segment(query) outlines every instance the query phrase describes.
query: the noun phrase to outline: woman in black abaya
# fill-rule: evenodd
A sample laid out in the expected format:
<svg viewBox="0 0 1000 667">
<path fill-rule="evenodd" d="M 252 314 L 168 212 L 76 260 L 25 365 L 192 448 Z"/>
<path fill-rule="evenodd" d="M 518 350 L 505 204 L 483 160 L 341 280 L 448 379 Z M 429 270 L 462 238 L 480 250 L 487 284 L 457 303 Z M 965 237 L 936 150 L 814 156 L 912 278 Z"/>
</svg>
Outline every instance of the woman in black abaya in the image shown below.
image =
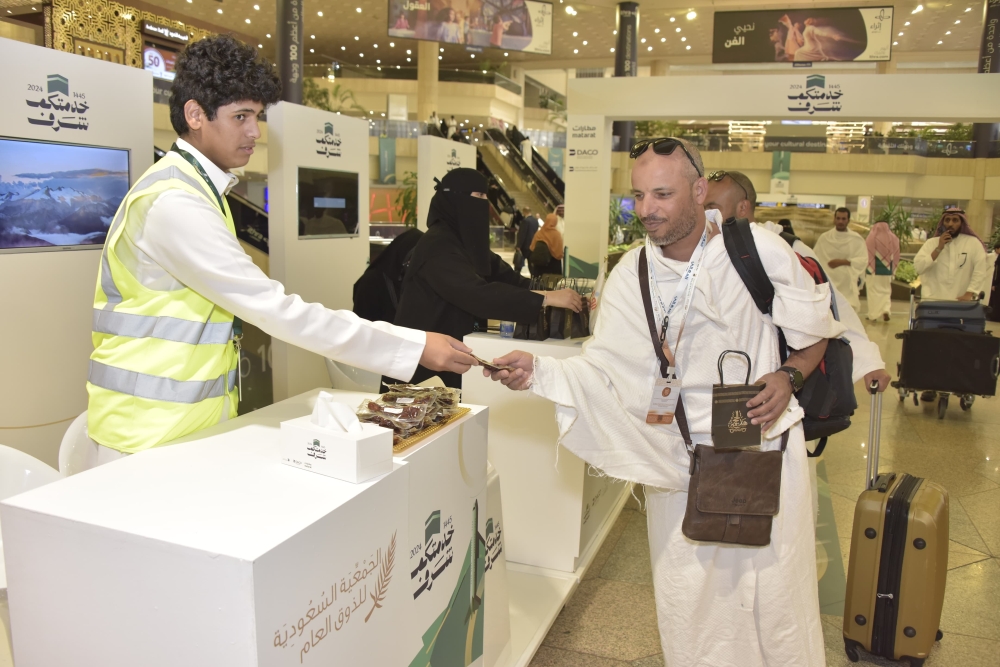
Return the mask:
<svg viewBox="0 0 1000 667">
<path fill-rule="evenodd" d="M 483 331 L 487 319 L 532 323 L 536 322 L 542 306 L 564 307 L 579 312 L 582 307 L 581 297 L 571 289 L 538 293 L 528 290 L 529 280 L 518 275 L 489 247 L 489 203 L 486 198 L 487 180 L 474 169 L 460 168 L 451 171 L 437 183 L 428 214 L 428 230 L 416 245 L 403 282 L 402 294 L 394 324 L 431 332 L 447 333 L 459 340 L 475 330 L 476 322 Z M 461 388 L 461 376 L 455 373 L 437 372 L 419 366 L 411 381 L 416 384 L 438 374 L 448 387 Z M 395 380 L 383 378 L 387 383 Z"/>
</svg>

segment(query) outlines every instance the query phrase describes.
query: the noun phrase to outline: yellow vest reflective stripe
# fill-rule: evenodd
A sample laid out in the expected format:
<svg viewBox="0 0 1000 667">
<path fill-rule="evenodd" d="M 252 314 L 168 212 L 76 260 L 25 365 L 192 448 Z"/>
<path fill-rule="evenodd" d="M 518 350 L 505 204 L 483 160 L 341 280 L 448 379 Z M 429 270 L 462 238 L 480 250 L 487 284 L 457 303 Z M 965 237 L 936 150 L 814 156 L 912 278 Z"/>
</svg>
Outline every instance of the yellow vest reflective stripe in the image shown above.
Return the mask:
<svg viewBox="0 0 1000 667">
<path fill-rule="evenodd" d="M 178 154 L 170 152 L 139 179 L 124 199 L 110 227 L 102 256 L 94 303 L 92 336 L 95 348 L 91 357 L 87 388 L 89 393 L 88 432 L 95 441 L 120 451 L 137 452 L 187 435 L 220 421 L 229 398 L 229 417 L 235 416 L 237 404 L 236 378 L 238 359 L 232 342 L 233 315 L 186 287 L 170 291 L 159 291 L 143 286 L 118 257 L 119 242 L 126 228 L 136 234 L 145 222 L 146 213 L 158 195 L 169 190 L 182 190 L 206 200 L 218 210 L 218 201 L 199 173 Z M 235 225 L 224 198 L 221 212 L 231 233 L 235 234 Z"/>
</svg>

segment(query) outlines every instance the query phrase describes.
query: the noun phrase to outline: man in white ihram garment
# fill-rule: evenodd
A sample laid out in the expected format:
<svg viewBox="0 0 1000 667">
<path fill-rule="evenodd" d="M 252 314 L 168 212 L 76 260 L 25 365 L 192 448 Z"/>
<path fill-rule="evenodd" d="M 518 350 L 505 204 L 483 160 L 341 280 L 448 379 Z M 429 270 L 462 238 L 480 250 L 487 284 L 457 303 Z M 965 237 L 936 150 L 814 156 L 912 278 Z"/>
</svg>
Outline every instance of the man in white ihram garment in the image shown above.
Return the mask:
<svg viewBox="0 0 1000 667">
<path fill-rule="evenodd" d="M 927 301 L 938 300 L 970 301 L 978 298 L 979 290 L 984 282 L 988 271 L 986 254 L 980 239 L 970 228 L 964 211 L 955 207 L 944 211 L 934 236 L 928 240 L 914 258 L 914 267 L 921 280 L 921 300 Z"/>
<path fill-rule="evenodd" d="M 836 289 L 847 298 L 854 311 L 860 311 L 859 290 L 859 280 L 864 275 L 868 262 L 868 253 L 865 239 L 858 233 L 848 229 L 850 210 L 842 207 L 836 210 L 834 216 L 835 228 L 822 234 L 816 242 L 813 249 L 829 279 Z"/>
<path fill-rule="evenodd" d="M 577 358 L 557 360 L 514 351 L 494 362 L 514 367 L 490 375 L 513 389 L 528 389 L 555 402 L 561 444 L 609 476 L 646 485 L 649 540 L 661 642 L 667 667 L 823 667 L 826 658 L 819 613 L 813 518 L 800 408 L 792 396 L 794 369 L 808 376 L 817 366 L 826 348 L 826 339 L 842 335 L 846 328 L 831 317 L 829 286 L 815 284 L 788 245 L 778 236 L 751 226 L 759 255 L 775 288 L 773 317 L 761 314 L 733 266 L 719 235 L 719 213 L 703 211 L 707 185 L 699 152 L 682 140 L 667 138 L 640 142 L 633 147 L 632 183 L 637 213 L 647 230 L 648 275 L 638 273 L 639 248 L 628 253 L 611 274 L 603 291 L 594 334 Z M 663 350 L 676 370 L 693 442 L 710 444 L 712 385 L 719 381 L 715 364 L 724 350 L 742 350 L 751 358 L 753 380 L 766 385 L 748 404 L 751 422 L 762 426 L 764 450 L 779 450 L 782 432 L 790 433 L 780 477 L 780 510 L 773 520 L 769 546 L 749 547 L 689 540 L 681 531 L 688 493 L 690 459 L 676 424 L 649 424 L 646 418 L 659 369 L 640 295 L 640 280 L 650 281 L 657 321 L 670 314 Z M 792 373 L 781 370 L 776 326 L 781 326 L 793 351 L 786 362 Z M 745 372 L 745 363 L 726 364 L 731 373 Z"/>
</svg>

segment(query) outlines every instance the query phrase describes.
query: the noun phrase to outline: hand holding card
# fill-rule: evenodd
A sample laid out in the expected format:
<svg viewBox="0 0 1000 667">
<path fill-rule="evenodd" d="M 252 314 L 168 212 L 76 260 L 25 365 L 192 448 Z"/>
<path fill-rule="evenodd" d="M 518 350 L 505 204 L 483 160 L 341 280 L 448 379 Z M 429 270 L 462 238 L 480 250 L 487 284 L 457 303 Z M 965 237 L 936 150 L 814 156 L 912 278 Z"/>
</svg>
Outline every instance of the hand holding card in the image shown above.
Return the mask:
<svg viewBox="0 0 1000 667">
<path fill-rule="evenodd" d="M 479 365 L 491 372 L 496 372 L 504 370 L 509 371 L 515 370 L 513 366 L 498 365 L 473 355 Z"/>
</svg>

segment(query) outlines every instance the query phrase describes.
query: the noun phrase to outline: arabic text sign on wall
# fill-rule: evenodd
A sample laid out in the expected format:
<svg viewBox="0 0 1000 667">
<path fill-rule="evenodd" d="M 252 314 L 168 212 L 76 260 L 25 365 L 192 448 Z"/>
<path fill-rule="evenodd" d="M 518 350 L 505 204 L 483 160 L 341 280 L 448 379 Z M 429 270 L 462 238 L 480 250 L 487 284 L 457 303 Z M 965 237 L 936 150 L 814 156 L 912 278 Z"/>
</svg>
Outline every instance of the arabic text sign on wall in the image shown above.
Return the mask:
<svg viewBox="0 0 1000 667">
<path fill-rule="evenodd" d="M 165 39 L 183 44 L 187 44 L 191 38 L 187 32 L 175 29 L 165 25 L 146 20 L 143 22 L 142 31 L 147 34 L 156 35 Z"/>
<path fill-rule="evenodd" d="M 827 81 L 825 75 L 812 74 L 805 77 L 805 82 L 791 84 L 787 95 L 788 101 L 788 111 L 795 113 L 804 113 L 812 115 L 818 112 L 840 112 L 842 108 L 842 98 L 844 94 L 840 84 Z"/>
<path fill-rule="evenodd" d="M 888 61 L 891 56 L 893 6 L 861 8 L 806 8 L 789 11 L 779 10 L 716 12 L 714 16 L 713 63 L 798 62 L 848 61 Z"/>
<path fill-rule="evenodd" d="M 340 157 L 342 153 L 341 145 L 342 141 L 339 133 L 335 133 L 333 124 L 327 121 L 322 130 L 317 131 L 318 136 L 315 141 L 318 146 L 316 150 L 317 154 L 327 157 Z"/>
<path fill-rule="evenodd" d="M 89 109 L 85 93 L 74 91 L 71 96 L 68 78 L 58 74 L 49 74 L 45 88 L 35 84 L 27 84 L 28 97 L 25 101 L 30 110 L 27 119 L 30 124 L 52 127 L 55 132 L 61 129 L 71 129 L 88 130 L 89 120 L 85 115 Z"/>
</svg>

